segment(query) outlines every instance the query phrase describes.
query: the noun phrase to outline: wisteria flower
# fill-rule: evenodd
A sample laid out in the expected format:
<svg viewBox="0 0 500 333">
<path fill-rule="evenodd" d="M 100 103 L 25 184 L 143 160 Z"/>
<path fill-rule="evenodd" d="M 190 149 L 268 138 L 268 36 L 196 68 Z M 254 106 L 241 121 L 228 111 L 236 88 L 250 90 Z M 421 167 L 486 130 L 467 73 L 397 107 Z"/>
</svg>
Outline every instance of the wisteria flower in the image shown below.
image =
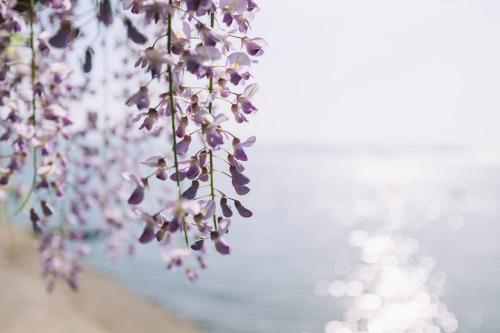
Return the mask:
<svg viewBox="0 0 500 333">
<path fill-rule="evenodd" d="M 260 56 L 264 54 L 264 48 L 268 45 L 266 41 L 264 39 L 260 38 L 256 38 L 250 39 L 246 37 L 242 39 L 242 43 L 246 48 L 249 55 L 256 56 Z"/>
<path fill-rule="evenodd" d="M 182 156 L 183 155 L 188 151 L 190 143 L 191 143 L 191 136 L 187 135 L 185 135 L 182 140 L 178 143 L 177 148 L 177 154 Z"/>
<path fill-rule="evenodd" d="M 227 57 L 225 68 L 226 68 L 226 72 L 229 77 L 229 81 L 235 85 L 237 85 L 240 83 L 243 74 L 249 71 L 251 62 L 249 56 L 242 52 L 236 52 Z"/>
<path fill-rule="evenodd" d="M 207 10 L 209 9 L 213 6 L 212 0 L 185 0 L 188 12 L 189 11 Z"/>
<path fill-rule="evenodd" d="M 200 23 L 200 24 L 197 25 L 198 31 L 201 36 L 203 43 L 203 45 L 208 46 L 216 46 L 218 42 L 219 43 L 224 43 L 225 48 L 227 44 L 228 31 L 227 33 L 225 30 L 219 29 L 215 29 Z"/>
<path fill-rule="evenodd" d="M 143 6 L 147 1 L 148 0 L 127 0 L 125 1 L 124 1 L 122 6 L 123 10 L 128 10 L 130 9 L 132 13 L 137 14 L 139 14 L 141 9 Z"/>
<path fill-rule="evenodd" d="M 216 231 L 212 231 L 210 235 L 212 240 L 214 241 L 216 250 L 221 254 L 225 255 L 229 255 L 231 253 L 231 249 L 222 237 L 225 233 L 226 234 L 231 224 L 231 220 L 229 219 L 220 219 L 219 222 L 219 229 Z"/>
<path fill-rule="evenodd" d="M 252 84 L 247 86 L 242 94 L 238 96 L 236 101 L 238 106 L 240 107 L 245 114 L 254 114 L 258 112 L 258 109 L 251 103 L 251 99 L 255 96 L 259 89 L 259 88 L 258 84 Z"/>
<path fill-rule="evenodd" d="M 191 28 L 189 24 L 184 21 L 178 20 L 174 20 L 172 23 L 172 52 L 177 55 L 181 54 L 189 49 L 191 38 Z"/>
<path fill-rule="evenodd" d="M 231 217 L 233 214 L 231 209 L 229 205 L 228 206 L 228 201 L 227 197 L 222 197 L 220 201 L 220 204 L 224 217 Z"/>
<path fill-rule="evenodd" d="M 141 203 L 143 201 L 144 197 L 144 193 L 145 189 L 148 185 L 147 181 L 125 171 L 123 172 L 122 173 L 122 177 L 126 179 L 127 180 L 131 181 L 137 186 L 131 195 L 128 200 L 128 203 L 132 205 L 137 205 Z"/>
<path fill-rule="evenodd" d="M 139 239 L 139 242 L 145 244 L 143 243 L 148 243 L 153 240 L 156 236 L 155 229 L 157 223 L 155 219 L 150 215 L 146 213 L 138 208 L 134 208 L 133 210 L 132 208 L 133 213 L 137 215 L 140 219 L 146 223 L 144 230 Z"/>
<path fill-rule="evenodd" d="M 53 37 L 49 39 L 49 43 L 53 46 L 57 48 L 63 48 L 69 44 L 73 40 L 78 36 L 79 30 L 73 26 L 73 24 L 69 21 L 63 21 L 59 29 Z"/>
<path fill-rule="evenodd" d="M 142 124 L 139 128 L 139 130 L 143 128 L 145 128 L 149 131 L 156 131 L 158 128 L 157 124 L 158 118 L 158 113 L 155 109 L 151 108 L 150 108 Z"/>
<path fill-rule="evenodd" d="M 218 254 L 231 254 L 226 235 L 233 216 L 248 218 L 254 215 L 237 198 L 248 193 L 250 180 L 243 164 L 248 158 L 246 148 L 255 143 L 255 136 L 241 142 L 235 128 L 226 129 L 231 111 L 236 123 L 248 122 L 257 111 L 253 97 L 258 90 L 250 71 L 256 57 L 262 56 L 267 45 L 264 39 L 245 34 L 259 8 L 253 0 L 92 0 L 93 11 L 88 13 L 73 0 L 35 0 L 36 7 L 31 9 L 27 0 L 0 0 L 0 107 L 4 108 L 0 121 L 0 140 L 7 149 L 0 170 L 0 187 L 11 187 L 22 204 L 18 211 L 28 210 L 33 230 L 39 235 L 42 264 L 49 289 L 53 288 L 56 279 L 64 278 L 74 290 L 81 268 L 76 260 L 89 251 L 86 242 L 98 235 L 106 238 L 106 251 L 114 261 L 123 253 L 134 253 L 137 245 L 157 241 L 167 251 L 163 255 L 169 270 L 183 265 L 189 281 L 199 278 L 194 266 L 184 258 L 193 254 L 202 269 L 207 268 L 203 258 L 212 242 Z M 140 111 L 127 110 L 120 119 L 112 117 L 105 106 L 98 102 L 91 111 L 85 109 L 84 102 L 98 93 L 124 99 L 126 105 Z M 112 62 L 96 71 L 95 62 L 106 43 L 115 56 L 110 58 Z M 34 184 L 26 193 L 16 185 L 25 178 L 24 172 L 32 173 Z M 102 212 L 102 225 L 90 220 L 94 209 Z M 130 225 L 132 220 L 142 220 L 138 234 Z M 107 83 L 104 90 L 95 80 L 96 76 Z M 7 191 L 0 190 L 0 203 L 6 200 Z M 239 51 L 232 45 L 236 39 L 242 42 Z M 111 30 L 116 14 L 124 24 L 115 24 Z M 96 35 L 88 26 L 101 27 Z M 70 242 L 79 242 L 82 246 L 68 246 Z M 72 107 L 81 101 L 84 109 Z M 120 171 L 124 179 L 112 176 Z M 51 206 L 64 208 L 62 214 Z M 116 33 L 124 38 L 109 38 Z M 71 126 L 76 118 L 78 126 Z M 154 190 L 148 192 L 150 182 Z M 73 70 L 76 63 L 80 70 Z"/>
<path fill-rule="evenodd" d="M 202 128 L 202 132 L 209 147 L 216 150 L 218 149 L 220 145 L 224 143 L 222 136 L 216 131 L 217 128 L 220 124 L 228 119 L 227 115 L 221 114 L 214 116 L 213 114 L 206 112 L 195 114 L 195 120 L 200 124 Z"/>
<path fill-rule="evenodd" d="M 220 6 L 221 10 L 225 13 L 236 14 L 242 14 L 247 10 L 248 6 L 248 1 L 246 0 L 221 0 L 220 2 Z"/>
<path fill-rule="evenodd" d="M 233 141 L 234 157 L 239 160 L 243 161 L 247 161 L 249 159 L 248 158 L 243 149 L 244 147 L 248 147 L 252 146 L 255 142 L 257 137 L 253 136 L 252 136 L 242 143 L 240 141 L 238 138 L 234 138 Z"/>
<path fill-rule="evenodd" d="M 113 21 L 113 14 L 111 6 L 110 0 L 102 0 L 99 7 L 99 13 L 98 17 L 99 21 L 103 23 L 107 27 L 111 25 Z"/>
<path fill-rule="evenodd" d="M 124 19 L 124 23 L 127 27 L 127 35 L 129 39 L 138 44 L 145 44 L 147 41 L 147 37 L 137 30 L 137 29 L 132 23 L 129 19 Z"/>
<path fill-rule="evenodd" d="M 139 110 L 142 109 L 149 108 L 149 91 L 147 87 L 143 86 L 144 87 L 141 87 L 139 91 L 131 96 L 126 102 L 126 105 L 129 106 L 136 105 Z"/>
<path fill-rule="evenodd" d="M 147 66 L 147 71 L 151 71 L 152 77 L 157 77 L 162 71 L 162 67 L 164 64 L 169 65 L 173 65 L 174 63 L 172 56 L 165 52 L 151 47 L 149 47 L 143 51 L 140 57 L 135 64 L 136 67 L 140 65 L 144 68 Z"/>
<path fill-rule="evenodd" d="M 242 205 L 240 201 L 234 201 L 235 207 L 240 215 L 243 217 L 248 218 L 252 216 L 253 214 L 253 213 Z"/>
<path fill-rule="evenodd" d="M 176 269 L 178 267 L 182 266 L 183 262 L 183 259 L 187 257 L 191 254 L 191 250 L 187 249 L 175 249 L 170 251 L 162 253 L 162 259 L 168 263 L 167 268 L 167 270 L 172 271 Z"/>
<path fill-rule="evenodd" d="M 52 8 L 61 12 L 68 11 L 73 8 L 71 0 L 51 0 L 46 3 Z"/>
<path fill-rule="evenodd" d="M 145 161 L 140 163 L 141 164 L 157 168 L 157 170 L 155 174 L 158 179 L 162 180 L 166 180 L 169 176 L 168 171 L 168 167 L 167 162 L 164 157 L 160 156 L 152 156 Z"/>
<path fill-rule="evenodd" d="M 157 0 L 150 4 L 142 5 L 141 10 L 144 12 L 146 20 L 154 20 L 156 24 L 161 20 L 163 24 L 166 24 L 168 20 L 168 13 L 173 14 L 173 8 L 169 4 L 167 0 Z"/>
</svg>

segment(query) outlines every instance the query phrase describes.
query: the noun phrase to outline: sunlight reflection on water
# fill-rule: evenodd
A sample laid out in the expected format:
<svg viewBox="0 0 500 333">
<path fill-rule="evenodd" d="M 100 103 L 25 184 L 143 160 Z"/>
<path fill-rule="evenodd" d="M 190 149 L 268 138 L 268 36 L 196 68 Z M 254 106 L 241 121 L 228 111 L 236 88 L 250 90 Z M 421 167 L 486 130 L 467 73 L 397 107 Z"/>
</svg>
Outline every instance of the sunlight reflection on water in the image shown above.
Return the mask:
<svg viewBox="0 0 500 333">
<path fill-rule="evenodd" d="M 419 244 L 415 239 L 404 237 L 386 230 L 380 231 L 371 235 L 363 230 L 354 230 L 349 237 L 350 246 L 355 248 L 362 263 L 353 266 L 343 280 L 334 280 L 327 284 L 323 283 L 317 285 L 315 292 L 319 295 L 328 295 L 338 299 L 344 310 L 344 321 L 329 321 L 325 326 L 324 333 L 379 332 L 418 332 L 427 333 L 440 332 L 440 328 L 446 332 L 454 332 L 458 326 L 456 318 L 439 299 L 447 288 L 445 272 L 435 271 L 436 265 L 434 258 L 418 256 Z"/>
<path fill-rule="evenodd" d="M 419 241 L 409 235 L 426 224 L 445 219 L 449 231 L 460 231 L 464 225 L 463 214 L 478 214 L 489 218 L 496 214 L 496 199 L 492 197 L 485 198 L 485 193 L 456 193 L 446 194 L 451 184 L 443 184 L 442 175 L 427 175 L 421 164 L 417 167 L 411 163 L 403 166 L 381 163 L 359 167 L 353 173 L 358 182 L 364 184 L 361 190 L 353 193 L 350 200 L 330 203 L 319 201 L 318 208 L 328 210 L 331 219 L 342 226 L 347 235 L 346 242 L 350 258 L 337 258 L 333 264 L 337 279 L 319 281 L 313 290 L 317 296 L 334 298 L 343 312 L 342 317 L 327 322 L 324 327 L 324 333 L 371 333 L 402 332 L 423 333 L 454 332 L 458 329 L 458 320 L 441 299 L 449 290 L 446 273 L 437 269 L 437 259 L 428 253 L 422 253 Z M 469 316 L 468 326 L 472 328 L 481 327 L 482 315 L 477 313 Z"/>
</svg>

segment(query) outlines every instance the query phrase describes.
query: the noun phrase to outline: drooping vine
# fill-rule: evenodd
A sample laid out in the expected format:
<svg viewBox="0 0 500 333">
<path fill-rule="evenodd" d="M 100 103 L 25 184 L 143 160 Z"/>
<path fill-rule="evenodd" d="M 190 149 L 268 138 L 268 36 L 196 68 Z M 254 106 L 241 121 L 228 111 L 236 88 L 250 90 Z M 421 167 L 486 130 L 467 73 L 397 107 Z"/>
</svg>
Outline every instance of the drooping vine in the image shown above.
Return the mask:
<svg viewBox="0 0 500 333">
<path fill-rule="evenodd" d="M 253 216 L 239 197 L 250 193 L 243 163 L 248 159 L 244 149 L 254 144 L 255 136 L 244 140 L 223 127 L 230 121 L 247 123 L 258 110 L 251 101 L 259 89 L 249 71 L 267 45 L 263 39 L 249 36 L 251 23 L 259 8 L 253 0 L 96 0 L 92 1 L 64 0 L 0 0 L 0 142 L 3 154 L 0 160 L 0 186 L 13 189 L 19 194 L 19 203 L 7 203 L 13 213 L 24 212 L 39 238 L 42 267 L 50 290 L 57 278 L 63 278 L 75 289 L 81 269 L 78 258 L 89 251 L 88 240 L 105 236 L 108 251 L 115 260 L 123 252 L 135 252 L 135 243 L 159 242 L 169 270 L 184 265 L 189 280 L 197 279 L 196 267 L 206 268 L 202 255 L 210 251 L 209 241 L 217 253 L 226 255 L 231 253 L 226 234 L 232 223 L 234 209 L 243 219 Z M 111 76 L 92 69 L 101 56 L 115 79 L 100 92 L 98 81 Z M 113 100 L 123 100 L 107 108 L 92 104 L 95 95 L 114 94 Z M 115 45 L 103 48 L 98 45 L 112 39 Z M 31 173 L 32 185 L 26 189 L 24 180 Z M 68 245 L 69 241 L 79 243 L 77 249 Z M 232 191 L 226 190 L 225 182 L 232 185 Z M 142 231 L 135 230 L 142 223 Z M 73 67 L 79 61 L 81 68 Z M 197 264 L 189 259 L 195 256 Z"/>
</svg>

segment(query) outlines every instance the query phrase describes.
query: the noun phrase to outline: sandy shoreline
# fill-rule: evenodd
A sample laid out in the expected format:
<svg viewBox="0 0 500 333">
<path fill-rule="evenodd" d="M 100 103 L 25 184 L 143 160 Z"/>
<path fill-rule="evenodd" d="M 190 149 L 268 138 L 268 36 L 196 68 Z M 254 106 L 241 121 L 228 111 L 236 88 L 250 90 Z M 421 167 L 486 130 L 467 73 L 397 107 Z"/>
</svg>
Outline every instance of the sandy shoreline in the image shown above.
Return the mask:
<svg viewBox="0 0 500 333">
<path fill-rule="evenodd" d="M 80 292 L 72 293 L 64 282 L 59 283 L 52 294 L 47 294 L 44 283 L 40 275 L 39 258 L 29 234 L 21 230 L 15 230 L 16 244 L 16 252 L 13 257 L 10 252 L 9 239 L 6 224 L 0 221 L 0 333 L 25 333 L 29 332 L 46 333 L 144 333 L 155 332 L 202 333 L 203 331 L 188 323 L 179 319 L 152 303 L 130 292 L 116 282 L 86 269 L 80 281 Z"/>
</svg>

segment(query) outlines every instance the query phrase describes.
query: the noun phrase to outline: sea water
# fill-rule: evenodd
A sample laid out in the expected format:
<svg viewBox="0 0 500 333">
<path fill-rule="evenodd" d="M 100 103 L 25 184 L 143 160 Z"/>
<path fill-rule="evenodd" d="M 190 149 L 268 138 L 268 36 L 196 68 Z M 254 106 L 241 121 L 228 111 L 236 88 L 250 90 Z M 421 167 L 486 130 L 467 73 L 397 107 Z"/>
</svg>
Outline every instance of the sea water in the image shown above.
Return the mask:
<svg viewBox="0 0 500 333">
<path fill-rule="evenodd" d="M 246 173 L 251 179 L 251 192 L 240 201 L 255 214 L 251 219 L 236 217 L 226 240 L 234 251 L 227 257 L 214 252 L 208 256 L 209 269 L 201 272 L 199 280 L 193 284 L 187 282 L 182 270 L 172 274 L 166 271 L 157 246 L 141 245 L 135 257 L 124 259 L 120 266 L 115 266 L 96 251 L 88 258 L 91 265 L 172 312 L 213 333 L 416 332 L 494 332 L 500 325 L 500 226 L 500 151 L 445 148 L 400 148 L 294 147 L 280 146 L 250 150 Z"/>
</svg>

